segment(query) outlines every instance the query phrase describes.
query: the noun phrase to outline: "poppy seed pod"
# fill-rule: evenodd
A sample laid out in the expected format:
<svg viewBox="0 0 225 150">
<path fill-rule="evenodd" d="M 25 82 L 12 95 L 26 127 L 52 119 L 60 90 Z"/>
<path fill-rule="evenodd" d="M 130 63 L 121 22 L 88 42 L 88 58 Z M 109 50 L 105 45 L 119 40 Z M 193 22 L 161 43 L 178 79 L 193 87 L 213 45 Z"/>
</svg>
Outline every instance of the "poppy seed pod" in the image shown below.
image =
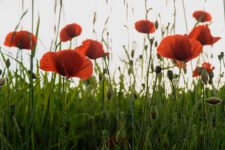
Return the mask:
<svg viewBox="0 0 225 150">
<path fill-rule="evenodd" d="M 162 69 L 160 66 L 156 66 L 155 71 L 158 75 L 161 71 Z"/>
<path fill-rule="evenodd" d="M 9 68 L 11 63 L 10 64 L 10 60 L 8 58 L 5 62 L 6 67 Z"/>
<path fill-rule="evenodd" d="M 210 78 L 208 83 L 210 84 L 214 83 L 213 82 L 212 78 Z"/>
<path fill-rule="evenodd" d="M 101 72 L 99 75 L 99 80 L 100 82 L 103 78 L 103 76 Z"/>
<path fill-rule="evenodd" d="M 107 92 L 107 96 L 108 100 L 110 100 L 112 96 L 113 93 L 111 88 L 109 88 Z"/>
<path fill-rule="evenodd" d="M 170 81 L 171 80 L 172 82 L 173 76 L 173 72 L 170 70 L 168 70 L 167 75 Z"/>
<path fill-rule="evenodd" d="M 0 78 L 0 87 L 5 85 L 6 81 L 6 78 Z"/>
<path fill-rule="evenodd" d="M 155 28 L 158 29 L 158 26 L 159 24 L 157 20 L 155 22 Z"/>
<path fill-rule="evenodd" d="M 152 120 L 155 120 L 157 118 L 157 114 L 158 114 L 156 109 L 157 108 L 153 107 L 150 112 L 150 113 Z"/>
<path fill-rule="evenodd" d="M 210 79 L 214 77 L 214 73 L 212 72 L 208 72 L 209 77 Z"/>
<path fill-rule="evenodd" d="M 207 98 L 205 101 L 210 104 L 214 105 L 219 104 L 222 100 L 220 98 L 214 97 L 209 97 L 211 98 Z"/>
<path fill-rule="evenodd" d="M 209 80 L 208 75 L 208 74 L 205 68 L 204 68 L 201 73 L 201 78 L 204 84 L 207 84 L 208 82 L 208 78 Z"/>
</svg>

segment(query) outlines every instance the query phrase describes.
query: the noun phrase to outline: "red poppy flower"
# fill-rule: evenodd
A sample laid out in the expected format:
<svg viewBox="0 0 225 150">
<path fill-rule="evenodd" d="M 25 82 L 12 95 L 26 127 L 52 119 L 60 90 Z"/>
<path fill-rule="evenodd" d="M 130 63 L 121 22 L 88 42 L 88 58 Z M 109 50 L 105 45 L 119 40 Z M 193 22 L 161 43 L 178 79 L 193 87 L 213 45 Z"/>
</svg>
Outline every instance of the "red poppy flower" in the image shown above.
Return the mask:
<svg viewBox="0 0 225 150">
<path fill-rule="evenodd" d="M 60 34 L 60 40 L 61 42 L 65 42 L 70 40 L 75 37 L 80 35 L 82 31 L 82 30 L 81 26 L 75 23 L 71 23 L 73 24 L 69 24 L 64 27 L 61 31 Z"/>
<path fill-rule="evenodd" d="M 87 56 L 88 57 L 92 59 L 96 59 L 100 57 L 103 57 L 103 55 L 109 56 L 109 52 L 104 52 L 103 47 L 101 43 L 97 41 L 89 39 L 86 40 L 81 43 L 83 44 L 74 50 L 82 54 Z"/>
<path fill-rule="evenodd" d="M 15 31 L 13 32 L 8 33 L 5 39 L 4 44 L 5 46 L 12 47 L 16 47 L 20 49 L 34 49 L 36 45 L 37 41 L 37 38 L 33 35 L 34 34 L 27 31 Z"/>
<path fill-rule="evenodd" d="M 92 75 L 93 71 L 93 65 L 91 61 L 88 58 L 81 54 L 75 51 L 68 49 L 67 50 L 63 50 L 58 52 L 48 52 L 43 55 L 40 61 L 40 68 L 45 71 L 50 71 L 58 73 L 64 76 L 66 76 L 67 79 L 71 77 L 77 77 L 83 79 L 87 79 Z"/>
<path fill-rule="evenodd" d="M 115 144 L 118 144 L 117 137 L 111 137 L 110 139 L 109 137 L 108 144 L 110 148 L 113 148 Z"/>
<path fill-rule="evenodd" d="M 200 25 L 196 27 L 189 33 L 188 37 L 191 38 L 198 40 L 202 45 L 212 45 L 216 42 L 222 38 L 220 37 L 213 37 L 210 32 L 210 28 L 209 30 L 207 23 L 206 25 Z"/>
<path fill-rule="evenodd" d="M 212 20 L 212 19 L 211 15 L 207 12 L 206 11 L 199 10 L 197 11 L 196 11 L 193 13 L 193 17 L 198 21 L 203 22 L 207 22 Z"/>
<path fill-rule="evenodd" d="M 138 32 L 143 33 L 147 33 L 147 34 L 155 32 L 156 29 L 155 28 L 154 23 L 149 21 L 150 20 L 139 20 L 141 21 L 137 21 L 135 24 L 135 27 Z"/>
<path fill-rule="evenodd" d="M 205 68 L 208 73 L 213 71 L 215 69 L 214 65 L 212 68 L 211 65 L 212 64 L 205 62 L 203 63 L 201 68 Z M 193 71 L 192 76 L 195 77 L 200 76 L 199 72 L 198 71 L 200 67 L 197 66 L 195 70 Z"/>
<path fill-rule="evenodd" d="M 186 36 L 182 35 L 171 35 L 173 36 L 168 36 L 163 39 L 159 45 L 157 49 L 157 52 L 160 56 L 172 59 L 174 60 L 186 62 L 191 60 L 199 56 L 202 50 L 202 44 L 196 40 L 195 39 L 191 39 Z"/>
</svg>

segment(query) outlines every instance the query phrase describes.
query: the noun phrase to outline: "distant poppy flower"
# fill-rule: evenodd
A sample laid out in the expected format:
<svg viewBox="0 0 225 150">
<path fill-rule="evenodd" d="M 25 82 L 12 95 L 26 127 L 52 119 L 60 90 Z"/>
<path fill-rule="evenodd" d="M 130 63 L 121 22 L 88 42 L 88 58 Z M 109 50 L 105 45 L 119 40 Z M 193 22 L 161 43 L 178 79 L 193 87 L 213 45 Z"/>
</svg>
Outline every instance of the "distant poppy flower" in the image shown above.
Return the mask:
<svg viewBox="0 0 225 150">
<path fill-rule="evenodd" d="M 198 10 L 199 11 L 195 11 L 193 14 L 193 16 L 197 21 L 204 22 L 208 22 L 212 20 L 212 19 L 211 15 L 207 12 L 206 11 Z"/>
<path fill-rule="evenodd" d="M 217 41 L 221 39 L 221 37 L 213 37 L 210 32 L 210 30 L 207 24 L 205 25 L 200 25 L 196 27 L 189 33 L 188 37 L 191 38 L 198 40 L 202 45 L 212 45 L 217 42 Z"/>
<path fill-rule="evenodd" d="M 56 52 L 48 52 L 43 55 L 40 61 L 40 68 L 45 71 L 50 71 L 58 73 L 64 76 L 66 76 L 67 79 L 71 77 L 77 77 L 83 79 L 87 79 L 92 75 L 93 71 L 93 65 L 91 61 L 88 58 L 81 54 L 75 51 L 68 49 L 66 50 L 64 50 Z"/>
<path fill-rule="evenodd" d="M 109 56 L 109 52 L 104 52 L 103 46 L 100 42 L 90 39 L 88 39 L 84 41 L 81 43 L 83 44 L 74 50 L 82 54 L 87 56 L 88 57 L 92 59 L 96 59 L 102 57 L 103 57 L 103 55 Z"/>
<path fill-rule="evenodd" d="M 143 33 L 147 33 L 147 34 L 155 32 L 156 28 L 155 30 L 155 26 L 154 23 L 149 21 L 150 20 L 139 20 L 141 21 L 137 21 L 135 24 L 135 28 L 138 32 Z"/>
<path fill-rule="evenodd" d="M 117 137 L 111 137 L 110 139 L 109 137 L 108 144 L 110 148 L 111 148 L 115 147 L 113 146 L 118 144 Z"/>
<path fill-rule="evenodd" d="M 70 40 L 75 37 L 80 35 L 82 31 L 82 29 L 80 25 L 75 23 L 71 23 L 73 24 L 69 24 L 64 27 L 61 31 L 60 34 L 60 40 L 61 42 L 65 42 Z"/>
<path fill-rule="evenodd" d="M 5 39 L 4 44 L 5 46 L 12 47 L 16 47 L 20 49 L 34 49 L 36 45 L 37 41 L 37 39 L 33 34 L 33 33 L 26 31 L 16 31 L 8 33 Z"/>
<path fill-rule="evenodd" d="M 193 71 L 192 76 L 195 77 L 200 76 L 199 72 L 199 68 L 205 68 L 208 73 L 213 71 L 215 69 L 214 65 L 212 68 L 211 65 L 212 64 L 205 62 L 202 64 L 202 67 L 197 66 L 195 70 Z"/>
<path fill-rule="evenodd" d="M 195 39 L 191 39 L 186 36 L 177 34 L 177 35 L 168 36 L 163 39 L 160 43 L 157 49 L 157 53 L 161 56 L 164 57 L 178 61 L 181 61 L 186 62 L 191 60 L 199 56 L 202 50 L 202 44 L 196 40 Z"/>
</svg>

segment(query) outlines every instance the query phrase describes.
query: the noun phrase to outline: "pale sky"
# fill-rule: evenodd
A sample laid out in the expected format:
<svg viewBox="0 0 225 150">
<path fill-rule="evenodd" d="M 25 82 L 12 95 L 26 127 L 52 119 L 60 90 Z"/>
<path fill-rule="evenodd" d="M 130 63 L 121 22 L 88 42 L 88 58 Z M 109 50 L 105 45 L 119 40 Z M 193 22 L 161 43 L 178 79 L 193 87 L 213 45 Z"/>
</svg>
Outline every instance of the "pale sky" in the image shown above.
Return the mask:
<svg viewBox="0 0 225 150">
<path fill-rule="evenodd" d="M 125 55 L 122 46 L 128 44 L 128 33 L 129 33 L 129 41 L 131 46 L 132 42 L 136 40 L 136 49 L 141 49 L 144 35 L 137 32 L 134 28 L 134 23 L 138 20 L 144 19 L 145 15 L 144 0 L 109 0 L 108 4 L 106 4 L 106 0 L 63 0 L 63 11 L 61 20 L 60 29 L 66 25 L 74 22 L 80 24 L 83 28 L 81 35 L 77 39 L 77 46 L 85 39 L 90 38 L 101 41 L 101 34 L 104 27 L 105 20 L 109 15 L 110 19 L 107 25 L 111 41 L 111 56 L 114 61 L 114 68 L 122 63 L 118 59 Z M 223 38 L 212 47 L 210 46 L 204 47 L 204 51 L 210 52 L 208 54 L 213 53 L 216 58 L 219 53 L 224 50 L 225 45 L 224 44 L 224 6 L 222 0 L 196 0 L 184 0 L 185 4 L 188 27 L 188 31 L 189 33 L 195 23 L 195 19 L 192 17 L 192 13 L 196 10 L 204 10 L 210 13 L 213 19 L 210 27 L 212 35 L 221 37 Z M 59 6 L 57 6 L 57 15 L 54 15 L 54 6 L 55 0 L 35 0 L 35 14 L 34 18 L 35 26 L 36 27 L 37 18 L 40 14 L 40 28 L 36 58 L 39 60 L 43 54 L 49 50 L 51 41 L 54 37 L 54 24 L 57 24 Z M 4 40 L 7 33 L 13 31 L 19 20 L 22 14 L 22 0 L 0 0 L 0 16 L 1 20 L 0 37 L 0 46 L 11 52 L 12 54 L 16 54 L 16 49 L 12 48 L 8 48 L 3 45 Z M 160 13 L 163 23 L 171 22 L 173 18 L 173 0 L 148 0 L 148 6 L 152 8 L 148 17 L 149 20 L 154 22 L 158 19 L 157 14 Z M 185 26 L 182 0 L 177 0 L 176 7 L 177 14 L 176 23 L 176 34 L 182 34 L 186 33 Z M 23 19 L 19 28 L 20 29 L 31 31 L 31 0 L 24 0 L 24 5 L 23 12 L 28 8 L 28 13 Z M 92 26 L 94 12 L 96 12 L 97 19 L 96 21 L 95 28 L 97 36 L 92 33 L 93 25 Z M 219 65 L 217 60 L 208 58 L 208 60 L 216 67 L 215 76 L 218 72 Z M 128 3 L 128 21 L 126 18 L 126 8 L 123 3 L 124 1 Z M 160 30 L 150 36 L 155 36 L 160 39 Z M 64 49 L 68 48 L 68 42 L 62 45 Z M 128 25 L 129 32 L 127 30 L 123 25 Z M 156 49 L 154 53 L 156 54 Z"/>
</svg>

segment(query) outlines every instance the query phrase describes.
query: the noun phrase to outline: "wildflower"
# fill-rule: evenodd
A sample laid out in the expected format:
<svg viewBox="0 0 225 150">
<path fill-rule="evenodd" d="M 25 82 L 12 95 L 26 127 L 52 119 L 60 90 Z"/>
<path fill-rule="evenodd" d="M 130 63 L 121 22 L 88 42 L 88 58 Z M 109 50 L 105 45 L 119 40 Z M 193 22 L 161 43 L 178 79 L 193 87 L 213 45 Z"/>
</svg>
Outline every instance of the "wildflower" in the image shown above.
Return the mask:
<svg viewBox="0 0 225 150">
<path fill-rule="evenodd" d="M 81 46 L 78 47 L 74 50 L 76 51 L 84 55 L 85 55 L 91 59 L 95 59 L 106 56 L 109 56 L 109 52 L 104 52 L 103 45 L 99 42 L 95 40 L 90 39 L 86 39 L 88 40 L 83 41 Z"/>
<path fill-rule="evenodd" d="M 202 67 L 197 66 L 195 70 L 193 71 L 192 76 L 195 77 L 200 76 L 202 72 L 203 68 L 205 68 L 205 69 L 208 74 L 214 70 L 215 69 L 214 65 L 212 68 L 211 65 L 212 64 L 205 62 L 202 64 Z"/>
<path fill-rule="evenodd" d="M 82 29 L 80 25 L 75 23 L 71 23 L 73 24 L 69 24 L 64 27 L 61 31 L 60 34 L 60 40 L 61 42 L 65 42 L 70 40 L 75 37 L 80 35 L 82 31 Z"/>
<path fill-rule="evenodd" d="M 27 50 L 34 49 L 35 47 L 37 42 L 37 38 L 33 35 L 33 33 L 26 31 L 16 31 L 8 33 L 5 39 L 4 44 L 5 46 L 12 47 L 16 47 L 20 49 L 29 49 Z"/>
<path fill-rule="evenodd" d="M 186 62 L 191 60 L 199 56 L 202 50 L 202 44 L 196 40 L 195 39 L 191 39 L 184 35 L 180 35 L 178 34 L 176 35 L 168 36 L 163 39 L 159 45 L 157 49 L 157 52 L 160 56 L 172 59 L 177 61 L 181 61 Z"/>
<path fill-rule="evenodd" d="M 198 40 L 202 45 L 212 45 L 217 42 L 217 41 L 221 39 L 221 37 L 213 37 L 210 32 L 210 28 L 209 30 L 207 23 L 206 25 L 200 25 L 194 28 L 193 29 L 189 34 L 188 37 L 194 39 Z"/>
<path fill-rule="evenodd" d="M 154 23 L 149 21 L 150 20 L 140 20 L 135 23 L 135 28 L 138 32 L 143 33 L 148 33 L 146 34 L 153 33 L 154 33 L 156 29 L 155 30 L 155 26 Z"/>
<path fill-rule="evenodd" d="M 45 71 L 50 71 L 58 73 L 64 76 L 66 76 L 67 79 L 71 77 L 77 77 L 83 79 L 87 79 L 92 75 L 93 71 L 93 65 L 91 61 L 88 58 L 81 54 L 75 51 L 68 49 L 67 50 L 63 50 L 58 52 L 48 52 L 43 55 L 40 61 L 40 68 Z"/>
<path fill-rule="evenodd" d="M 206 11 L 198 10 L 199 11 L 195 11 L 193 14 L 193 16 L 197 21 L 202 22 L 208 22 L 212 20 L 212 19 L 211 15 L 207 12 Z"/>
</svg>

